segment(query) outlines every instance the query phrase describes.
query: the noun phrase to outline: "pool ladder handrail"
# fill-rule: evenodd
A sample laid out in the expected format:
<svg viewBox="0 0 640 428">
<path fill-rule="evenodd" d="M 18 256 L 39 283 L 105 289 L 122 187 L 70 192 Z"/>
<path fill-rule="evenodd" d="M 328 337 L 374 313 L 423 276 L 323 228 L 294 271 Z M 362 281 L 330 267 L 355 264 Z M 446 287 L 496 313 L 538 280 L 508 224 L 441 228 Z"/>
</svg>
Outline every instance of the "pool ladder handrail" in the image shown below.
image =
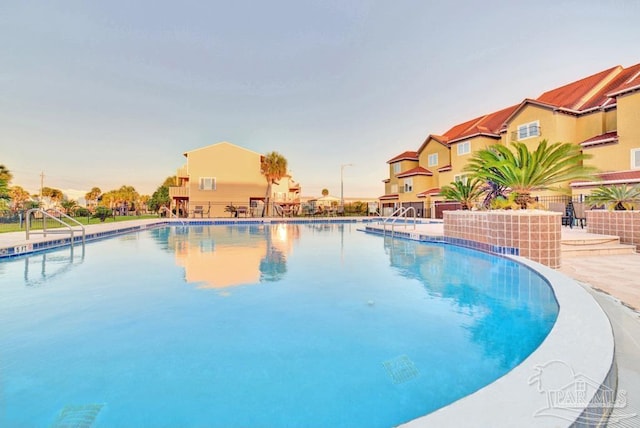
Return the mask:
<svg viewBox="0 0 640 428">
<path fill-rule="evenodd" d="M 73 247 L 74 241 L 74 232 L 79 231 L 73 228 L 80 226 L 81 230 L 82 236 L 82 245 L 85 246 L 86 231 L 84 225 L 75 219 L 60 211 L 54 208 L 47 210 L 40 208 L 31 208 L 26 213 L 26 240 L 30 240 L 30 235 L 35 234 L 42 234 L 45 238 L 47 234 L 64 233 L 69 233 L 71 237 L 71 244 Z M 32 214 L 36 213 L 37 212 L 42 213 L 43 227 L 41 231 L 31 231 L 31 224 Z M 62 229 L 47 230 L 46 223 L 47 218 L 53 219 L 67 229 Z M 73 224 L 70 224 L 62 220 L 63 217 Z M 53 211 L 58 217 L 49 213 L 49 211 Z"/>
<path fill-rule="evenodd" d="M 408 223 L 407 218 L 407 213 L 412 210 L 413 214 L 413 229 L 416 230 L 417 218 L 417 214 L 415 209 L 412 205 L 408 207 L 400 207 L 391 214 L 383 219 L 382 223 L 383 229 L 383 235 L 386 235 L 386 225 L 389 220 L 391 220 L 390 224 L 391 226 L 391 235 L 394 236 L 395 227 L 395 223 L 398 218 L 404 217 L 405 221 L 405 227 Z"/>
<path fill-rule="evenodd" d="M 162 206 L 158 211 L 158 215 L 159 214 L 163 212 L 167 212 L 169 214 L 169 218 L 176 218 L 184 227 L 185 223 L 182 219 L 181 219 L 173 212 L 167 207 L 166 206 Z"/>
</svg>

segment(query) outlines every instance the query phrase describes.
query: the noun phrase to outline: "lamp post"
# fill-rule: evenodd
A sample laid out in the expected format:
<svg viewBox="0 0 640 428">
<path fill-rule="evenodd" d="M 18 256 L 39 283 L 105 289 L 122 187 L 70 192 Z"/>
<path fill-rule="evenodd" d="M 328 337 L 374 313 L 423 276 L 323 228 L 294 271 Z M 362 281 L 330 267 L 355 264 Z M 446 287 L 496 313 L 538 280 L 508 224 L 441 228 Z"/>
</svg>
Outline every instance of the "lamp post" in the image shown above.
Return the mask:
<svg viewBox="0 0 640 428">
<path fill-rule="evenodd" d="M 351 163 L 347 164 L 342 164 L 341 167 L 341 195 L 340 199 L 341 201 L 341 205 L 342 209 L 344 209 L 344 205 L 343 188 L 343 175 L 344 167 L 349 166 L 353 166 L 353 164 L 349 164 Z"/>
</svg>

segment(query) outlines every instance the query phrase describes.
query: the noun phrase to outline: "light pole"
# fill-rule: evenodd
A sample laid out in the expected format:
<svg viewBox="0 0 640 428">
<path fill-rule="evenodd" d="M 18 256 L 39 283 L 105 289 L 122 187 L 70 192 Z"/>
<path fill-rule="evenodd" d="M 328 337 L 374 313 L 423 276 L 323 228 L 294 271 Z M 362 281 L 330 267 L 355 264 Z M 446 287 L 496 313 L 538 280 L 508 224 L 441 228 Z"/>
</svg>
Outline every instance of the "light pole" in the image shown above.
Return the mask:
<svg viewBox="0 0 640 428">
<path fill-rule="evenodd" d="M 341 208 L 344 209 L 344 205 L 343 188 L 343 175 L 344 167 L 349 166 L 353 166 L 353 164 L 349 164 L 342 164 L 341 167 L 341 199 L 340 197 L 341 203 Z"/>
</svg>

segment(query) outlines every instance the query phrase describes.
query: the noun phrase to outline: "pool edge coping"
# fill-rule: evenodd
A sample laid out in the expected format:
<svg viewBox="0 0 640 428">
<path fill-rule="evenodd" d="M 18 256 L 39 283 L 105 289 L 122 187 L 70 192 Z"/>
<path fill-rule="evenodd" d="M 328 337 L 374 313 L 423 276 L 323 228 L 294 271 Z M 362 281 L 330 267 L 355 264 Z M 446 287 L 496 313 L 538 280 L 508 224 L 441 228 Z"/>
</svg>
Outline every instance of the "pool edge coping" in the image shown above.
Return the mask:
<svg viewBox="0 0 640 428">
<path fill-rule="evenodd" d="M 432 427 L 454 427 L 467 426 L 471 420 L 474 426 L 509 427 L 518 426 L 553 427 L 588 426 L 580 418 L 584 413 L 593 410 L 596 393 L 603 389 L 615 392 L 617 377 L 615 361 L 615 345 L 612 327 L 606 314 L 591 295 L 571 278 L 546 266 L 519 256 L 504 256 L 532 269 L 541 275 L 551 285 L 560 309 L 554 326 L 539 347 L 522 362 L 502 377 L 477 391 L 433 412 L 399 425 L 405 428 Z M 596 383 L 599 389 L 589 396 L 589 406 L 569 413 L 564 417 L 560 415 L 565 408 L 553 408 L 549 406 L 549 392 L 541 391 L 531 382 L 532 376 L 542 367 L 554 361 L 563 362 L 571 368 L 576 377 L 581 376 Z M 603 421 L 609 413 L 604 409 Z M 550 409 L 547 415 L 540 414 Z"/>
</svg>

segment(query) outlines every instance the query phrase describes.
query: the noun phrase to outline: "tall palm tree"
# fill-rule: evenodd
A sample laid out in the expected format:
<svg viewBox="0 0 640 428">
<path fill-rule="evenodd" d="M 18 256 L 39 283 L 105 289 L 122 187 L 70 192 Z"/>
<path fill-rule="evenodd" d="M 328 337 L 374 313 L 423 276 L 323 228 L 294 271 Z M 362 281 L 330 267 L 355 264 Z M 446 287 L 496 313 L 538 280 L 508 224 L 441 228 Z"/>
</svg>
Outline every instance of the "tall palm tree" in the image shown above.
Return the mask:
<svg viewBox="0 0 640 428">
<path fill-rule="evenodd" d="M 11 173 L 6 167 L 5 165 L 0 164 L 0 180 L 3 180 L 7 182 L 7 184 L 13 179 L 13 175 Z"/>
<path fill-rule="evenodd" d="M 631 210 L 640 204 L 640 185 L 632 186 L 624 185 L 601 186 L 593 191 L 587 198 L 588 203 L 592 206 L 599 205 L 604 205 L 613 210 Z"/>
<path fill-rule="evenodd" d="M 459 202 L 462 206 L 462 210 L 468 210 L 472 207 L 473 203 L 479 199 L 484 192 L 481 180 L 477 178 L 470 178 L 472 179 L 456 181 L 449 185 L 443 186 L 440 191 L 440 194 L 447 200 L 451 200 Z"/>
<path fill-rule="evenodd" d="M 583 166 L 583 161 L 592 156 L 583 153 L 577 145 L 566 143 L 557 143 L 549 144 L 546 140 L 542 140 L 534 151 L 530 151 L 524 143 L 516 142 L 511 144 L 512 149 L 504 145 L 496 144 L 474 153 L 465 170 L 471 172 L 477 178 L 503 186 L 516 194 L 515 202 L 524 210 L 535 201 L 530 194 L 535 191 L 554 189 L 553 185 L 577 179 L 589 179 L 596 172 L 595 168 Z"/>
<path fill-rule="evenodd" d="M 7 201 L 10 199 L 9 192 L 9 184 L 12 179 L 12 175 L 8 169 L 4 165 L 0 165 L 0 199 Z"/>
<path fill-rule="evenodd" d="M 93 187 L 90 191 L 85 194 L 85 199 L 87 203 L 87 205 L 91 205 L 93 206 L 97 205 L 97 202 L 98 198 L 102 193 L 101 189 L 98 187 Z"/>
<path fill-rule="evenodd" d="M 265 199 L 265 208 L 262 215 L 269 215 L 270 199 L 272 191 L 272 185 L 276 183 L 287 174 L 287 159 L 277 152 L 273 151 L 262 157 L 261 158 L 261 173 L 267 181 L 267 187 Z"/>
</svg>

